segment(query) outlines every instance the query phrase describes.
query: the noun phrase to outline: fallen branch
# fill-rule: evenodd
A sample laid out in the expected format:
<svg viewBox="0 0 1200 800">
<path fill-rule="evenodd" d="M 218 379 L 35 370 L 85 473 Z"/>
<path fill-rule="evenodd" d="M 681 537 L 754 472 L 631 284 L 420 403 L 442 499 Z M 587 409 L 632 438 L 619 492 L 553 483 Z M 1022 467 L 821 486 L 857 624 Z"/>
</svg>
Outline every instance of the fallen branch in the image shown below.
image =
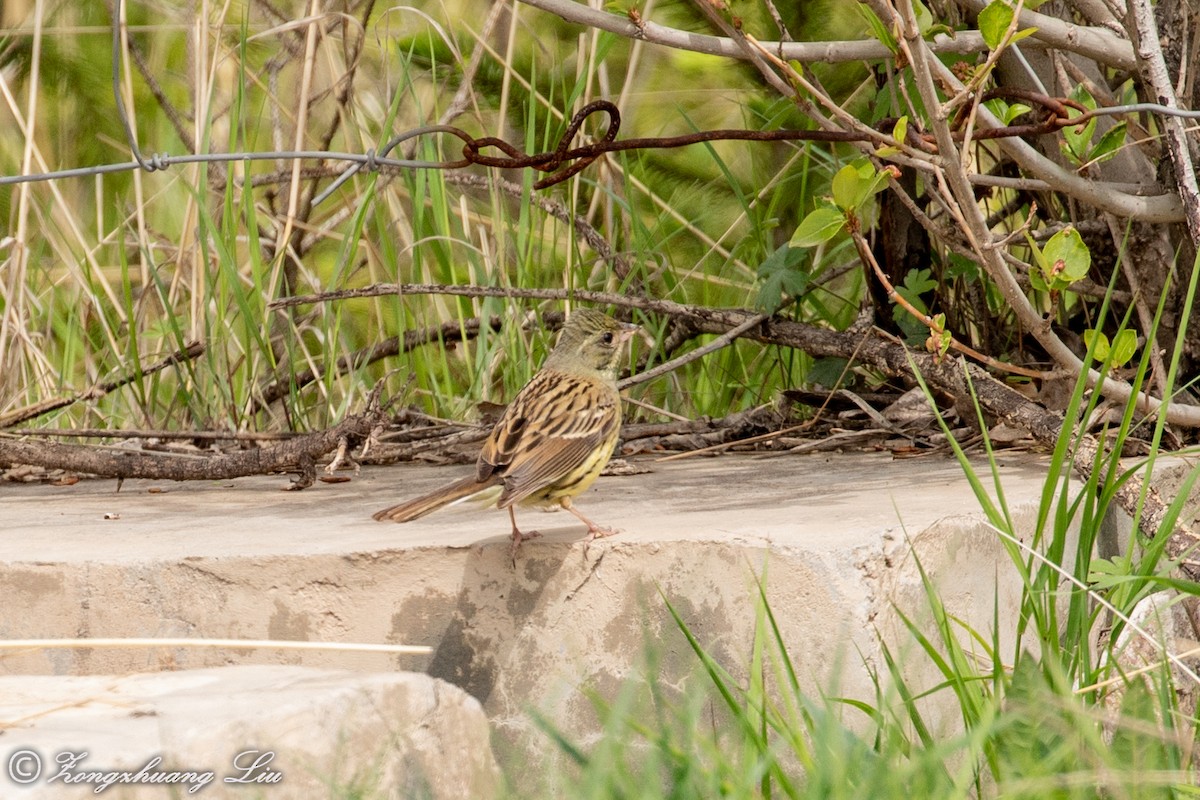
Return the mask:
<svg viewBox="0 0 1200 800">
<path fill-rule="evenodd" d="M 315 480 L 315 463 L 318 458 L 336 449 L 340 441 L 347 438 L 366 439 L 384 420 L 384 411 L 379 402 L 381 386 L 377 386 L 368 399 L 366 410 L 360 414 L 350 415 L 328 430 L 299 436 L 264 447 L 227 454 L 204 456 L 186 456 L 102 446 L 71 445 L 49 442 L 34 442 L 0 435 L 0 466 L 21 464 L 88 474 L 123 480 L 129 478 L 172 480 L 216 480 L 277 472 L 297 472 L 298 478 L 289 488 L 305 488 Z"/>
<path fill-rule="evenodd" d="M 645 310 L 677 318 L 708 321 L 719 326 L 701 332 L 722 334 L 745 323 L 756 312 L 735 308 L 723 309 L 688 305 L 666 300 L 598 291 L 555 289 L 532 289 L 486 286 L 422 284 L 375 284 L 363 288 L 289 297 L 274 301 L 269 307 L 277 308 L 365 297 L 412 294 L 442 294 L 455 296 L 520 298 L 548 300 L 575 300 Z M 1200 428 L 1200 407 L 1176 403 L 1165 404 L 1159 399 L 1142 392 L 1135 397 L 1139 409 L 1148 414 L 1159 413 L 1164 405 L 1168 424 Z M 1099 372 L 1090 369 L 1089 383 L 1097 381 L 1096 389 L 1109 399 L 1119 402 L 1129 401 L 1133 395 L 1131 386 L 1126 382 L 1110 377 L 1099 383 Z M 822 354 L 844 357 L 852 348 L 843 352 Z M 1082 368 L 1086 368 L 1072 352 L 1071 357 Z M 1078 375 L 1078 369 L 1068 366 L 1071 375 Z"/>
</svg>

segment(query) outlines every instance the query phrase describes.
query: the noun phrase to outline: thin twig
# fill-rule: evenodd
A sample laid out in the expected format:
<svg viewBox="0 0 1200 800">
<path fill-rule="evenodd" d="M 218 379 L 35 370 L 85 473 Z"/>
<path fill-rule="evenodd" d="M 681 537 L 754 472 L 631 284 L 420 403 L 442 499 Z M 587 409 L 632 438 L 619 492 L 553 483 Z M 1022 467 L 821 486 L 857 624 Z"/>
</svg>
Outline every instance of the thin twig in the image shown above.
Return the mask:
<svg viewBox="0 0 1200 800">
<path fill-rule="evenodd" d="M 759 314 L 748 318 L 743 322 L 722 334 L 712 341 L 679 357 L 663 363 L 651 369 L 622 380 L 619 385 L 622 389 L 648 381 L 668 373 L 729 345 L 748 331 L 770 318 L 770 314 Z"/>
</svg>

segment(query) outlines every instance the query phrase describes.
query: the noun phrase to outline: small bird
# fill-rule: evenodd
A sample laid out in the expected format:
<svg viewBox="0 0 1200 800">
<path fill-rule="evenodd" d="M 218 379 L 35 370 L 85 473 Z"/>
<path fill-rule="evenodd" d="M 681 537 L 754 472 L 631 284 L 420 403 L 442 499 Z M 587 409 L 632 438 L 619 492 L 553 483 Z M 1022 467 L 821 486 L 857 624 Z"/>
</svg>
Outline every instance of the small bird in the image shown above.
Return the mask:
<svg viewBox="0 0 1200 800">
<path fill-rule="evenodd" d="M 572 499 L 588 489 L 608 463 L 620 435 L 620 399 L 615 376 L 627 341 L 642 329 L 590 309 L 578 309 L 567 318 L 558 342 L 540 369 L 511 402 L 486 439 L 477 460 L 475 474 L 408 501 L 373 514 L 374 519 L 407 523 L 457 501 L 474 496 L 508 509 L 512 525 L 511 555 L 514 565 L 520 542 L 540 535 L 536 532 L 521 533 L 517 525 L 514 506 L 550 507 L 557 504 L 588 525 L 589 541 L 618 532 L 596 524 L 572 505 Z"/>
</svg>

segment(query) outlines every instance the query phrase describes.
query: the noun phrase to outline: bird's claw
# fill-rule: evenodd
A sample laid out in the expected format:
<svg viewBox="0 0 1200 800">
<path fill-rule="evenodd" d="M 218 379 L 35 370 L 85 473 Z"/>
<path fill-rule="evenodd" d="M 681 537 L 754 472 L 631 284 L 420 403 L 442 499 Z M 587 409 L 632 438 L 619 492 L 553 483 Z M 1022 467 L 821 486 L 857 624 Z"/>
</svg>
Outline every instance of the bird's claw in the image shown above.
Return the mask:
<svg viewBox="0 0 1200 800">
<path fill-rule="evenodd" d="M 588 535 L 584 541 L 583 556 L 586 561 L 591 543 L 595 540 L 619 534 L 621 532 L 619 529 L 594 525 L 590 526 Z"/>
<path fill-rule="evenodd" d="M 511 538 L 510 553 L 510 557 L 514 570 L 516 566 L 516 558 L 521 542 L 540 537 L 540 532 L 534 531 L 523 533 L 514 529 Z"/>
</svg>

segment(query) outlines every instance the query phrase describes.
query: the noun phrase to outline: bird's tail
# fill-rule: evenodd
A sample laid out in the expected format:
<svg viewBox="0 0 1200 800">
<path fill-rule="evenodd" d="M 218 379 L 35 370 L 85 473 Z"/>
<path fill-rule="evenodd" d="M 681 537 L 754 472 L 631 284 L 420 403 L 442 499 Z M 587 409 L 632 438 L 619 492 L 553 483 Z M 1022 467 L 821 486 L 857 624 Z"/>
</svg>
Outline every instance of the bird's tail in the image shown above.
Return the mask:
<svg viewBox="0 0 1200 800">
<path fill-rule="evenodd" d="M 497 483 L 496 479 L 480 482 L 473 476 L 469 476 L 442 487 L 430 493 L 376 512 L 372 517 L 378 521 L 389 520 L 400 523 L 406 522 L 420 518 L 445 506 L 489 489 Z"/>
</svg>

